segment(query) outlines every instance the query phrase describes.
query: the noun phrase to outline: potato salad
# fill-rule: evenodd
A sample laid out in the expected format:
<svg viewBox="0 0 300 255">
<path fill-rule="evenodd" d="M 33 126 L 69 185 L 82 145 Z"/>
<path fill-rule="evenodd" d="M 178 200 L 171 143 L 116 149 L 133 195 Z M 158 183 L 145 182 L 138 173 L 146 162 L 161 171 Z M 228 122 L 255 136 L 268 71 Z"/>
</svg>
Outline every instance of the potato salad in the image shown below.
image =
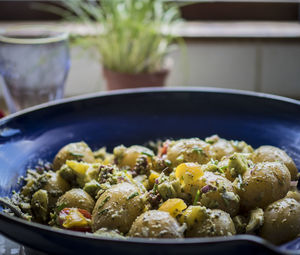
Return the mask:
<svg viewBox="0 0 300 255">
<path fill-rule="evenodd" d="M 11 203 L 19 208 L 27 220 L 67 230 L 85 232 L 107 237 L 122 238 L 186 238 L 228 236 L 239 234 L 257 235 L 279 245 L 300 236 L 300 195 L 297 190 L 298 171 L 291 157 L 281 149 L 267 144 L 255 149 L 244 141 L 227 140 L 215 135 L 203 139 L 195 138 L 149 142 L 146 146 L 134 145 L 130 146 L 118 145 L 110 154 L 104 147 L 94 151 L 83 141 L 74 142 L 66 145 L 58 151 L 52 163 L 41 163 L 33 169 L 29 169 L 24 179 L 24 185 L 19 192 L 12 196 Z"/>
</svg>

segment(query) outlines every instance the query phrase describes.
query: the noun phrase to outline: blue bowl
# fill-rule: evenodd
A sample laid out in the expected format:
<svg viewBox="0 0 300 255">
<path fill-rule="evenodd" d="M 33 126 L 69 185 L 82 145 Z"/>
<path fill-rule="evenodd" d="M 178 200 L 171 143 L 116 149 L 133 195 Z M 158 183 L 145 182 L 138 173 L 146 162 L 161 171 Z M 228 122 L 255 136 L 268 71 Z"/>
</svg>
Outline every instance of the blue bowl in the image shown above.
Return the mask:
<svg viewBox="0 0 300 255">
<path fill-rule="evenodd" d="M 121 92 L 103 93 L 45 104 L 12 115 L 0 121 L 0 196 L 10 196 L 12 191 L 21 189 L 17 179 L 26 173 L 26 168 L 36 165 L 39 159 L 52 160 L 56 153 L 63 145 L 76 141 L 85 141 L 94 149 L 107 145 L 109 150 L 118 145 L 142 144 L 150 140 L 170 138 L 197 137 L 203 138 L 212 134 L 216 134 L 227 139 L 243 140 L 255 147 L 268 144 L 283 148 L 293 159 L 300 170 L 300 101 L 263 94 L 230 90 L 206 88 L 185 88 L 183 89 L 154 89 L 126 90 Z M 0 232 L 8 237 L 29 247 L 52 254 L 84 254 L 99 252 L 106 254 L 172 254 L 241 254 L 300 254 L 300 239 L 281 246 L 277 247 L 258 237 L 246 235 L 214 238 L 198 238 L 178 240 L 153 240 L 139 239 L 117 240 L 50 228 L 42 225 L 23 221 L 0 212 Z"/>
</svg>

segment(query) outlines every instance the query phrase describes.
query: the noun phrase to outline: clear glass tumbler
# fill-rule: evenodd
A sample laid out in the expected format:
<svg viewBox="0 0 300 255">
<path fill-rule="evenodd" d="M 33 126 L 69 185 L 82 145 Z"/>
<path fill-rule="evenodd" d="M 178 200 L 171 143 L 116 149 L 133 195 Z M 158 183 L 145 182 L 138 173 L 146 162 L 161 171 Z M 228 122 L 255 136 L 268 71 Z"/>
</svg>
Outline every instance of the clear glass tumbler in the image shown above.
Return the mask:
<svg viewBox="0 0 300 255">
<path fill-rule="evenodd" d="M 28 107 L 49 101 L 63 98 L 64 92 L 64 85 L 70 65 L 70 58 L 68 42 L 68 36 L 66 33 L 33 31 L 27 30 L 21 30 L 19 31 L 9 32 L 0 35 L 0 74 L 2 77 L 0 81 L 2 84 L 4 96 L 7 104 L 8 110 L 12 113 Z"/>
</svg>

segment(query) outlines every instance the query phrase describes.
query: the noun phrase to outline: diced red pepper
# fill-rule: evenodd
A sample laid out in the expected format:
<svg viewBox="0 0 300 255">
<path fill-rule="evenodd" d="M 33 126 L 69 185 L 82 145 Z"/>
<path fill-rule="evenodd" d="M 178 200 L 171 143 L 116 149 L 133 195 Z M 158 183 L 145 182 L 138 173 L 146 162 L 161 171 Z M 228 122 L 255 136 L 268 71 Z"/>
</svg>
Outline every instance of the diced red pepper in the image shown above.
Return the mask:
<svg viewBox="0 0 300 255">
<path fill-rule="evenodd" d="M 5 115 L 4 111 L 0 109 L 0 118 L 6 117 L 5 116 Z"/>
<path fill-rule="evenodd" d="M 162 147 L 160 147 L 159 151 L 159 155 L 160 157 L 166 154 L 167 154 L 168 147 L 169 145 L 169 141 L 168 140 L 164 142 Z"/>
<path fill-rule="evenodd" d="M 78 209 L 79 211 L 85 218 L 90 219 L 92 218 L 91 214 L 86 210 L 82 209 Z"/>
</svg>

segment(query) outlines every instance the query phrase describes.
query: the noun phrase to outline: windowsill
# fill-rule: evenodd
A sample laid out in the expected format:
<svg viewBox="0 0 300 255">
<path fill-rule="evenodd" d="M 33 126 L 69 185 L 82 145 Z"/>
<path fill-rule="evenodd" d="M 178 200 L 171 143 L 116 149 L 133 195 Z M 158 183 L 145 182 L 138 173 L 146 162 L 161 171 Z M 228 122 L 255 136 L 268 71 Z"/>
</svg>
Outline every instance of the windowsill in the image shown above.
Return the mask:
<svg viewBox="0 0 300 255">
<path fill-rule="evenodd" d="M 300 23 L 292 22 L 251 22 L 243 21 L 245 22 L 230 22 L 188 22 L 185 27 L 181 29 L 180 33 L 183 37 L 192 38 L 283 38 L 300 38 Z"/>
<path fill-rule="evenodd" d="M 168 82 L 168 86 L 208 86 L 264 92 L 298 98 L 300 97 L 299 78 L 300 52 L 300 24 L 293 22 L 187 22 L 179 32 L 186 39 L 186 52 L 182 55 L 178 49 L 170 54 L 174 64 Z M 94 48 L 83 50 L 79 47 L 70 47 L 72 65 L 67 79 L 65 95 L 68 97 L 102 90 L 106 87 L 101 73 L 101 65 L 95 56 L 99 52 Z M 0 22 L 0 30 L 27 25 L 39 26 L 43 29 L 52 28 L 77 34 L 86 35 L 94 33 L 87 26 L 69 23 L 45 22 Z M 1 102 L 1 89 L 0 91 L 0 109 L 5 107 L 3 100 Z"/>
<path fill-rule="evenodd" d="M 244 21 L 242 22 L 238 21 L 210 22 L 190 21 L 183 24 L 177 31 L 179 35 L 187 39 L 208 38 L 243 38 L 286 39 L 300 39 L 300 23 L 296 22 L 276 22 Z M 38 22 L 35 21 L 31 22 L 0 22 L 0 33 L 2 30 L 18 28 L 24 26 L 32 26 L 43 27 L 43 29 L 52 29 L 66 31 L 72 34 L 79 35 L 91 35 L 95 34 L 95 30 L 86 25 L 62 22 Z"/>
</svg>

